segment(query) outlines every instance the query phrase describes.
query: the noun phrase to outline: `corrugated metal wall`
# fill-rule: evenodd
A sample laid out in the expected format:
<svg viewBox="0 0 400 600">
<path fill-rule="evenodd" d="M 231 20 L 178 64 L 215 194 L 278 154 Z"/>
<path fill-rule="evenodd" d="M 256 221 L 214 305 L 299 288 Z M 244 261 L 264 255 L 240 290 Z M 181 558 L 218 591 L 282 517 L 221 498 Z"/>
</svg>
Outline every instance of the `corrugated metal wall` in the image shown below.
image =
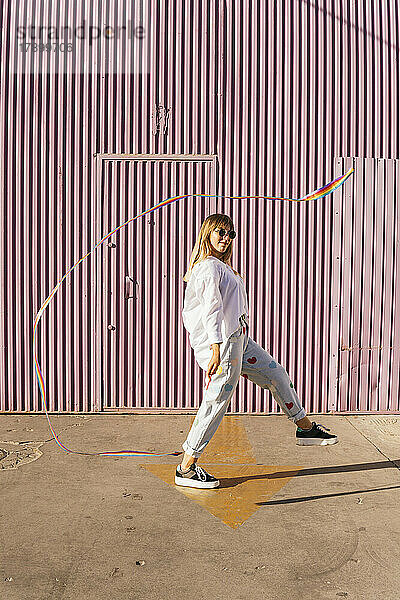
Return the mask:
<svg viewBox="0 0 400 600">
<path fill-rule="evenodd" d="M 207 193 L 213 187 L 201 164 L 180 167 L 179 175 L 169 163 L 120 163 L 95 157 L 100 154 L 205 155 L 216 158 L 216 194 L 301 196 L 344 172 L 344 164 L 355 162 L 354 182 L 322 201 L 305 204 L 213 199 L 207 204 L 193 199 L 180 208 L 170 206 L 120 231 L 119 251 L 104 244 L 68 277 L 40 321 L 37 340 L 38 356 L 48 390 L 49 409 L 56 411 L 91 411 L 129 406 L 196 407 L 201 399 L 200 376 L 185 338 L 179 307 L 185 283 L 180 284 L 201 220 L 209 212 L 228 212 L 238 231 L 233 262 L 246 279 L 250 309 L 250 335 L 269 350 L 287 369 L 307 410 L 399 410 L 398 273 L 399 256 L 398 189 L 399 125 L 399 17 L 397 1 L 265 2 L 183 0 L 135 3 L 100 2 L 92 4 L 93 18 L 108 23 L 142 10 L 149 70 L 130 72 L 130 61 L 136 61 L 128 44 L 117 57 L 118 71 L 107 75 L 105 44 L 85 58 L 100 66 L 101 73 L 24 74 L 15 36 L 16 15 L 23 15 L 27 24 L 34 11 L 49 11 L 55 24 L 68 15 L 71 22 L 79 23 L 89 4 L 70 0 L 34 2 L 6 0 L 0 5 L 1 37 L 0 122 L 2 206 L 0 224 L 3 240 L 0 267 L 0 407 L 2 411 L 41 411 L 41 399 L 34 371 L 31 343 L 34 317 L 42 303 L 67 270 L 137 206 L 150 206 L 173 193 Z M 167 259 L 181 271 L 175 273 L 177 288 L 166 288 L 155 298 L 161 345 L 153 338 L 153 372 L 127 375 L 133 364 L 133 356 L 125 363 L 108 327 L 124 313 L 106 296 L 118 291 L 156 232 L 159 240 L 169 233 L 162 225 L 171 218 L 185 248 Z M 277 411 L 270 394 L 242 380 L 230 408 L 240 412 Z M 162 243 L 152 258 L 154 283 L 166 274 Z M 178 354 L 164 362 L 167 339 Z M 359 282 L 369 281 L 371 294 L 360 293 Z M 358 350 L 366 345 L 382 345 L 384 351 Z M 165 297 L 170 297 L 170 312 L 164 316 Z M 101 269 L 110 269 L 107 278 L 99 280 Z M 110 337 L 110 353 L 100 343 Z M 134 233 L 141 232 L 137 251 Z M 99 184 L 97 163 L 103 163 Z M 377 242 L 385 232 L 384 249 Z M 365 272 L 359 269 L 368 264 L 376 265 Z M 392 213 L 391 228 L 383 225 Z M 169 338 L 172 318 L 175 336 Z M 138 192 L 138 172 L 143 180 Z M 375 215 L 369 222 L 365 210 Z"/>
</svg>

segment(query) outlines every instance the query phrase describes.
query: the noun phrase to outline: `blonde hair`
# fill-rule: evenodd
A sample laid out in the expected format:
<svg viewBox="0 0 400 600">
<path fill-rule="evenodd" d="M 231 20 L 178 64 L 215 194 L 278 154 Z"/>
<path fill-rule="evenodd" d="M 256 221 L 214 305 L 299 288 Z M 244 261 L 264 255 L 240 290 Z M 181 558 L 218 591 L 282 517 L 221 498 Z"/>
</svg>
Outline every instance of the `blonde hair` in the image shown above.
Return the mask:
<svg viewBox="0 0 400 600">
<path fill-rule="evenodd" d="M 216 213 L 210 215 L 203 221 L 193 249 L 190 257 L 189 266 L 183 278 L 183 280 L 187 282 L 190 278 L 191 272 L 194 266 L 209 256 L 216 256 L 213 252 L 213 248 L 211 244 L 210 237 L 212 231 L 217 228 L 234 229 L 234 225 L 232 220 L 228 215 Z M 225 251 L 219 259 L 229 265 L 237 275 L 241 276 L 232 266 L 231 262 L 232 250 L 232 243 L 230 243 Z"/>
</svg>

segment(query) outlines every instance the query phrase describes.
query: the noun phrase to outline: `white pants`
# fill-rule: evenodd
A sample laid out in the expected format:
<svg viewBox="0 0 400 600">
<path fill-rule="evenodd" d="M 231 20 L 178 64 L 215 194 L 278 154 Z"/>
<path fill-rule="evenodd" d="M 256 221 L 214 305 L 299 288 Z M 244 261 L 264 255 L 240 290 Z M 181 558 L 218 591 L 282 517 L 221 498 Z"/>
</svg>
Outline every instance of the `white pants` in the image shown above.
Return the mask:
<svg viewBox="0 0 400 600">
<path fill-rule="evenodd" d="M 247 378 L 263 388 L 268 388 L 281 408 L 291 421 L 295 422 L 305 417 L 306 413 L 300 402 L 292 383 L 285 369 L 264 349 L 248 336 L 248 325 L 241 316 L 239 328 L 225 341 L 220 346 L 220 364 L 217 371 L 211 378 L 205 382 L 203 399 L 187 438 L 182 447 L 186 453 L 196 458 L 200 456 L 216 431 L 228 407 L 241 375 Z M 206 372 L 212 356 L 212 351 L 207 343 L 194 349 L 196 362 Z"/>
</svg>

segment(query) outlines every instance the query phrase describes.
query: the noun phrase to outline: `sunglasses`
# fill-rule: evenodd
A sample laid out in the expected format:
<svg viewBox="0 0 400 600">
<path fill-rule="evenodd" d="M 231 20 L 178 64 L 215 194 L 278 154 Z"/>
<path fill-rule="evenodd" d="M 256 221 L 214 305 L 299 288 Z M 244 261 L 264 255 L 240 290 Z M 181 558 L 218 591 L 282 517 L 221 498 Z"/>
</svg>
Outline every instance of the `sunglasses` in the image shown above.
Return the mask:
<svg viewBox="0 0 400 600">
<path fill-rule="evenodd" d="M 236 232 L 233 230 L 231 230 L 227 232 L 225 229 L 221 228 L 222 229 L 216 230 L 219 234 L 219 236 L 221 239 L 225 237 L 226 233 L 228 233 L 228 236 L 232 239 L 234 239 L 236 236 Z"/>
</svg>

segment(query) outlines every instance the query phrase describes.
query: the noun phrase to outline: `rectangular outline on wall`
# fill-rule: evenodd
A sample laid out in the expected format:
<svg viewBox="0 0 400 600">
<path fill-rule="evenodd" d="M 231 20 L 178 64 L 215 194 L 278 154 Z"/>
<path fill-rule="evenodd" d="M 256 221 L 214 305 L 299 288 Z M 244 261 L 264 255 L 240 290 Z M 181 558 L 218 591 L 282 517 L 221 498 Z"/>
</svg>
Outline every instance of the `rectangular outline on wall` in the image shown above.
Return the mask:
<svg viewBox="0 0 400 600">
<path fill-rule="evenodd" d="M 96 238 L 100 241 L 105 234 L 99 230 L 100 218 L 99 220 L 101 182 L 102 172 L 105 162 L 112 161 L 138 161 L 153 162 L 172 161 L 183 162 L 187 161 L 192 162 L 209 162 L 213 163 L 215 180 L 214 185 L 215 192 L 217 193 L 218 180 L 218 155 L 194 154 L 119 154 L 93 153 L 96 178 L 95 203 L 95 224 Z M 100 363 L 101 350 L 101 317 L 98 300 L 98 287 L 97 282 L 100 281 L 100 265 L 98 259 L 98 255 L 96 252 L 95 259 L 95 267 L 96 277 L 92 284 L 92 290 L 95 306 L 95 319 L 96 325 L 94 335 L 95 350 L 94 355 L 95 381 L 95 396 L 93 406 L 95 412 L 107 414 L 111 412 L 115 412 L 119 414 L 127 413 L 132 414 L 136 412 L 140 414 L 163 414 L 192 413 L 197 412 L 197 409 L 180 409 L 176 410 L 170 409 L 143 409 L 139 410 L 133 409 L 128 410 L 114 409 L 104 409 L 101 394 L 102 387 Z"/>
<path fill-rule="evenodd" d="M 341 189 L 333 194 L 333 237 L 332 254 L 334 264 L 332 274 L 333 281 L 331 297 L 332 301 L 330 347 L 329 391 L 328 404 L 331 414 L 344 415 L 399 415 L 400 411 L 383 409 L 371 410 L 339 410 L 340 393 L 339 372 L 339 357 L 342 350 L 340 342 L 341 317 L 340 313 L 341 307 L 340 301 L 341 287 L 339 273 L 343 263 L 341 224 L 343 220 L 343 206 L 345 202 L 351 203 L 355 182 L 350 185 L 345 184 Z M 335 165 L 338 171 L 336 178 L 352 167 L 356 170 L 361 164 L 365 177 L 368 172 L 368 163 L 373 172 L 376 163 L 383 162 L 399 164 L 399 159 L 394 158 L 347 156 L 335 157 Z M 340 260 L 336 261 L 336 255 Z"/>
</svg>

